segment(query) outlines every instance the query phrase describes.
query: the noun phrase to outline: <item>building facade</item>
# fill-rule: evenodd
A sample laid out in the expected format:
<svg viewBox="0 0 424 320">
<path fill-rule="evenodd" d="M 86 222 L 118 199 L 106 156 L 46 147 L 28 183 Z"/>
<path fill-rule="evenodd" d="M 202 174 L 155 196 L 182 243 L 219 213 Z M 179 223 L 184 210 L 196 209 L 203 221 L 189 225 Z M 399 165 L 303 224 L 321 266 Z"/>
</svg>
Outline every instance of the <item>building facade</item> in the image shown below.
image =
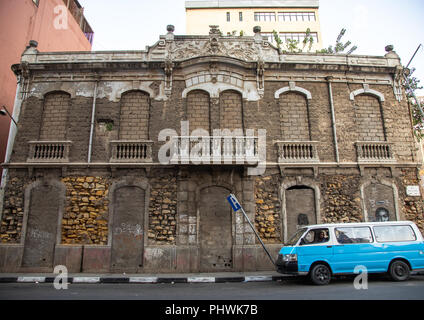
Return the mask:
<svg viewBox="0 0 424 320">
<path fill-rule="evenodd" d="M 319 0 L 305 0 L 289 1 L 285 0 L 277 1 L 255 0 L 221 0 L 217 1 L 185 1 L 186 15 L 186 31 L 188 35 L 203 35 L 209 33 L 209 25 L 219 25 L 223 35 L 231 35 L 240 36 L 240 34 L 251 36 L 255 33 L 251 32 L 255 26 L 261 27 L 262 32 L 262 36 L 266 37 L 270 42 L 274 42 L 273 30 L 277 32 L 284 45 L 288 39 L 300 42 L 297 48 L 313 52 L 323 48 L 323 44 L 319 16 Z M 307 29 L 310 29 L 310 35 L 314 40 L 312 45 L 309 49 L 309 44 L 303 45 Z"/>
<path fill-rule="evenodd" d="M 90 51 L 93 38 L 93 31 L 83 15 L 83 9 L 76 0 L 31 0 L 9 1 L 0 1 L 0 40 L 4 47 L 0 54 L 0 107 L 5 107 L 9 113 L 13 115 L 15 96 L 17 85 L 16 77 L 10 68 L 10 66 L 20 60 L 22 53 L 30 40 L 38 41 L 38 49 L 46 52 L 55 51 Z M 5 162 L 7 144 L 9 133 L 15 135 L 15 127 L 10 128 L 11 120 L 8 116 L 0 116 L 0 163 Z"/>
<path fill-rule="evenodd" d="M 299 226 L 318 223 L 394 220 L 413 220 L 424 231 L 422 199 L 414 191 L 418 185 L 418 163 L 407 100 L 399 81 L 402 68 L 397 54 L 392 51 L 381 57 L 314 54 L 285 54 L 269 44 L 258 31 L 253 37 L 237 38 L 222 36 L 217 27 L 212 28 L 207 36 L 174 36 L 172 25 L 168 27 L 168 33 L 146 51 L 110 52 L 44 53 L 31 46 L 24 53 L 20 63 L 13 66 L 15 73 L 23 78 L 27 88 L 18 94 L 19 127 L 11 160 L 5 165 L 10 171 L 2 209 L 0 236 L 0 271 L 51 271 L 55 265 L 66 265 L 70 272 L 196 272 L 274 270 L 272 265 L 247 222 L 239 213 L 233 213 L 226 199 L 230 193 L 235 194 L 272 254 L 276 256 L 282 244 Z"/>
</svg>

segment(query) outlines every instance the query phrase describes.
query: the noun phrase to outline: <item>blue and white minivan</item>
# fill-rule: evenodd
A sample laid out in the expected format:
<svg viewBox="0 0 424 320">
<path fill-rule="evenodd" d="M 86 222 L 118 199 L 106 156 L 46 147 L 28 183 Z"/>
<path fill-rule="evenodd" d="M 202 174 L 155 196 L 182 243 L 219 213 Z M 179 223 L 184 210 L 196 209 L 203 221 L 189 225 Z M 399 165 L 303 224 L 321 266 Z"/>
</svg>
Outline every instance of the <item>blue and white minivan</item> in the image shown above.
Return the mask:
<svg viewBox="0 0 424 320">
<path fill-rule="evenodd" d="M 419 229 L 413 222 L 407 221 L 403 222 L 386 222 L 312 225 L 299 229 L 285 244 L 279 253 L 276 265 L 279 273 L 286 274 L 307 275 L 317 285 L 327 285 L 333 276 L 338 275 L 354 274 L 356 267 L 366 267 L 367 273 L 388 273 L 394 281 L 403 281 L 408 279 L 412 272 L 424 271 L 424 244 L 423 237 Z"/>
</svg>

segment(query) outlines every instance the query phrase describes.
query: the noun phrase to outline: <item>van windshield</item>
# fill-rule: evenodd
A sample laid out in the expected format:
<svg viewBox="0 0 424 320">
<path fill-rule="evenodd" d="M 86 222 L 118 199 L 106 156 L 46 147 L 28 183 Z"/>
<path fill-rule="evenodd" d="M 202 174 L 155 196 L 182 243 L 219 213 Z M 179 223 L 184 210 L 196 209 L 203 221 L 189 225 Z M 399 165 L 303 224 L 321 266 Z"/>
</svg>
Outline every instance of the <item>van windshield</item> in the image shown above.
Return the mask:
<svg viewBox="0 0 424 320">
<path fill-rule="evenodd" d="M 285 244 L 287 246 L 294 246 L 299 240 L 305 232 L 306 232 L 307 228 L 301 228 L 303 229 L 299 229 Z"/>
</svg>

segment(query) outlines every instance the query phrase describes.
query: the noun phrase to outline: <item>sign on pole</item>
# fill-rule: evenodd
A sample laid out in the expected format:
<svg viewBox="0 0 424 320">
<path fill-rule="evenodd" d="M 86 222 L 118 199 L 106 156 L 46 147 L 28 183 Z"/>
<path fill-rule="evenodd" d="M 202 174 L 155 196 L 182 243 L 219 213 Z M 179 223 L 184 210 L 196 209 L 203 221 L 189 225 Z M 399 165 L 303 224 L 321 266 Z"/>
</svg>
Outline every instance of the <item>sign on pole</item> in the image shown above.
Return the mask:
<svg viewBox="0 0 424 320">
<path fill-rule="evenodd" d="M 227 199 L 230 204 L 232 208 L 235 212 L 239 211 L 241 209 L 241 205 L 240 204 L 234 195 L 231 194 Z"/>
<path fill-rule="evenodd" d="M 265 246 L 262 240 L 247 215 L 235 196 L 236 195 L 231 194 L 230 195 L 227 199 L 230 204 L 232 208 L 235 212 L 241 210 L 245 218 L 248 222 L 253 231 L 267 254 L 274 266 L 275 264 L 275 263 L 269 252 Z"/>
</svg>

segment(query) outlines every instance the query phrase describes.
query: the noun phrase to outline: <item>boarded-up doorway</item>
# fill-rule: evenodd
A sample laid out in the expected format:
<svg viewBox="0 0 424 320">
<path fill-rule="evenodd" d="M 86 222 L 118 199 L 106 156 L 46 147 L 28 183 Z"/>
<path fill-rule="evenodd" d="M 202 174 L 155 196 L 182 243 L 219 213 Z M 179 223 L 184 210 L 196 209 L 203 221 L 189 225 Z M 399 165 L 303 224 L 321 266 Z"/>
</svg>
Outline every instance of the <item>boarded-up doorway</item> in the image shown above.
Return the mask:
<svg viewBox="0 0 424 320">
<path fill-rule="evenodd" d="M 63 200 L 63 196 L 60 189 L 56 186 L 46 185 L 39 185 L 31 190 L 30 195 L 28 216 L 23 256 L 22 267 L 31 268 L 53 268 L 53 263 L 55 246 L 57 234 L 59 212 L 61 208 L 61 200 Z"/>
<path fill-rule="evenodd" d="M 232 247 L 232 214 L 231 209 L 226 200 L 229 194 L 228 190 L 222 187 L 213 186 L 201 190 L 200 195 L 200 205 L 199 209 L 200 215 L 200 267 L 200 271 L 204 272 L 225 271 L 231 271 L 233 266 Z"/>
<path fill-rule="evenodd" d="M 392 187 L 386 185 L 375 183 L 376 184 L 371 184 L 364 188 L 364 195 L 367 213 L 368 213 L 368 220 L 371 222 L 397 221 L 395 206 L 394 191 Z"/>
<path fill-rule="evenodd" d="M 305 186 L 296 186 L 291 188 L 290 188 L 285 191 L 286 206 L 287 224 L 287 239 L 293 235 L 297 230 L 303 226 L 308 225 L 317 224 L 316 216 L 315 193 L 313 189 Z"/>
<path fill-rule="evenodd" d="M 145 194 L 145 190 L 135 186 L 126 186 L 116 190 L 114 194 L 114 208 L 112 234 L 111 265 L 112 271 L 118 271 L 137 272 L 143 265 L 144 235 Z"/>
</svg>

